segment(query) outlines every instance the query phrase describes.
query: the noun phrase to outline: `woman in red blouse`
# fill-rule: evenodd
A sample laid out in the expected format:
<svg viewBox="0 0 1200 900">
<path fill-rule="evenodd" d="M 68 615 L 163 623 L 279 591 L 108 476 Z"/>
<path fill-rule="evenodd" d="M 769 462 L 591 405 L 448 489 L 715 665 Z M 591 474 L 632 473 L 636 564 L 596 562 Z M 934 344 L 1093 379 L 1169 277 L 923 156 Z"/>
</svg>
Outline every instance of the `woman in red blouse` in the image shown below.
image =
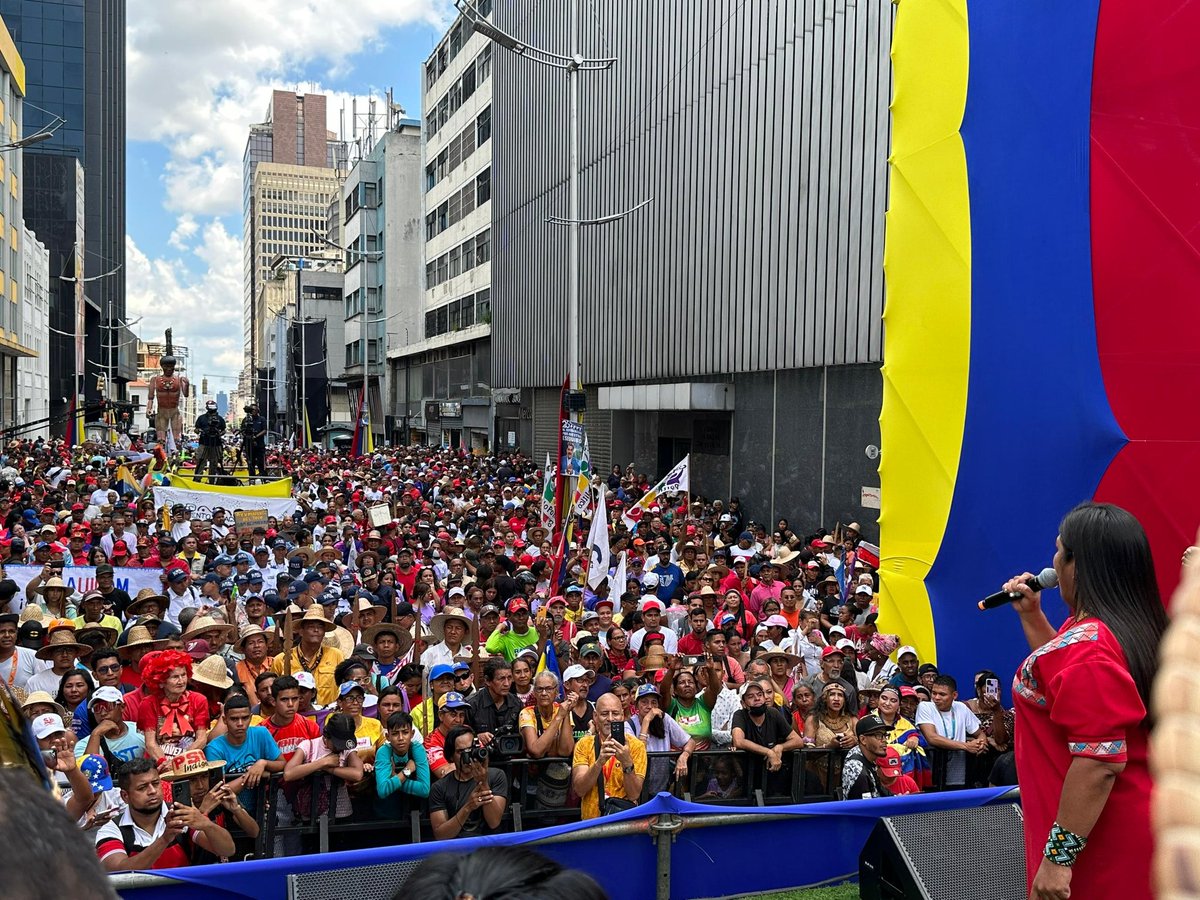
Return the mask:
<svg viewBox="0 0 1200 900">
<path fill-rule="evenodd" d="M 148 654 L 142 661 L 141 671 L 150 696 L 140 707 L 137 725 L 145 737 L 147 757 L 158 762 L 160 768 L 170 767 L 166 757 L 177 755 L 185 749 L 203 749 L 207 740 L 207 731 L 210 720 L 208 703 L 204 696 L 187 688 L 191 673 L 191 656 L 175 649 Z"/>
<path fill-rule="evenodd" d="M 1021 664 L 1012 683 L 1017 718 L 1015 753 L 1022 798 L 1030 898 L 1152 897 L 1150 873 L 1153 845 L 1149 808 L 1152 785 L 1147 759 L 1149 695 L 1167 617 L 1158 592 L 1149 544 L 1141 525 L 1127 511 L 1108 504 L 1084 503 L 1069 512 L 1060 525 L 1054 562 L 1061 593 L 1072 615 L 1056 631 L 1040 608 L 1040 596 L 1024 584 L 1030 572 L 1006 582 L 1004 590 L 1020 595 L 1013 603 L 1033 652 Z"/>
</svg>

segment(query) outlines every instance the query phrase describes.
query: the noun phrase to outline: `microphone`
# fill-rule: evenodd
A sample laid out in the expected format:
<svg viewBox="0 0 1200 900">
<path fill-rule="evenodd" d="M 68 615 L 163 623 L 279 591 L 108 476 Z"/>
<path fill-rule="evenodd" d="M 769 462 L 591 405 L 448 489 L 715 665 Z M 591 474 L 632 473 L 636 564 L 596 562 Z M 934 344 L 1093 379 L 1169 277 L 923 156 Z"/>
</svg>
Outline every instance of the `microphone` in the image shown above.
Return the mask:
<svg viewBox="0 0 1200 900">
<path fill-rule="evenodd" d="M 1058 586 L 1058 577 L 1054 569 L 1049 567 L 1044 569 L 1036 576 L 1027 579 L 1024 583 L 1035 592 Z M 988 596 L 978 603 L 978 608 L 982 611 L 1004 606 L 1021 597 L 1021 594 L 1001 591 Z"/>
</svg>

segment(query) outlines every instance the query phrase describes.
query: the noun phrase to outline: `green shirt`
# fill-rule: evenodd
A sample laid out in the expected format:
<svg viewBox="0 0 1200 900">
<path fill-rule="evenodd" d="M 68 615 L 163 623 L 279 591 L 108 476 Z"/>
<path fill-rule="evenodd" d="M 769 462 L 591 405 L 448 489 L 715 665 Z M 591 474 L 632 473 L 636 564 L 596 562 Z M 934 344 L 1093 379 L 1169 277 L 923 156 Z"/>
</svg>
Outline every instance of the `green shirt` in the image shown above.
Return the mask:
<svg viewBox="0 0 1200 900">
<path fill-rule="evenodd" d="M 498 629 L 489 636 L 485 646 L 487 652 L 493 654 L 502 653 L 506 660 L 511 663 L 522 649 L 537 645 L 539 638 L 538 632 L 530 626 L 524 634 L 516 634 L 511 629 L 503 633 Z"/>
<path fill-rule="evenodd" d="M 690 707 L 683 707 L 678 699 L 673 698 L 670 709 L 669 714 L 689 736 L 698 741 L 711 741 L 711 712 L 705 705 L 702 699 L 698 694 Z"/>
</svg>

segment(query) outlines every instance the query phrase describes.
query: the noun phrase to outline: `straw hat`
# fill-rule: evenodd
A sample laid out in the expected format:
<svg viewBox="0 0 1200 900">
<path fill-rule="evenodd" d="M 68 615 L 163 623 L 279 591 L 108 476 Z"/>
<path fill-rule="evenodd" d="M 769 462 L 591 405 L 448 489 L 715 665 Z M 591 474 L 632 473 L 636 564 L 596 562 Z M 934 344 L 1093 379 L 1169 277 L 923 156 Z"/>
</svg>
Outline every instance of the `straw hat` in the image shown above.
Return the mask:
<svg viewBox="0 0 1200 900">
<path fill-rule="evenodd" d="M 166 647 L 170 642 L 166 640 L 155 640 L 154 633 L 149 628 L 143 625 L 135 625 L 129 629 L 127 642 L 117 649 L 123 660 L 129 660 L 129 652 L 136 648 L 144 648 L 150 650 L 157 650 Z"/>
<path fill-rule="evenodd" d="M 229 675 L 223 658 L 218 655 L 210 655 L 193 667 L 191 680 L 197 683 L 224 690 L 232 686 L 233 680 Z"/>
<path fill-rule="evenodd" d="M 203 634 L 213 632 L 220 632 L 222 639 L 219 643 L 227 643 L 236 637 L 236 626 L 219 622 L 210 616 L 195 616 L 182 636 L 184 640 L 197 638 Z"/>
<path fill-rule="evenodd" d="M 80 643 L 76 640 L 74 629 L 60 629 L 50 634 L 48 643 L 34 654 L 38 660 L 50 660 L 53 652 L 65 648 L 73 649 L 78 657 L 86 657 L 92 653 L 92 648 L 88 645 Z"/>
<path fill-rule="evenodd" d="M 215 770 L 221 769 L 226 765 L 224 760 L 208 760 L 203 750 L 188 750 L 171 758 L 171 771 L 161 776 L 163 781 L 183 780 Z"/>
<path fill-rule="evenodd" d="M 137 594 L 134 600 L 125 610 L 126 618 L 137 617 L 150 614 L 151 610 L 142 608 L 153 604 L 159 617 L 169 609 L 169 600 L 165 595 L 157 592 L 152 588 L 143 588 Z"/>
<path fill-rule="evenodd" d="M 69 718 L 63 707 L 55 701 L 53 697 L 47 692 L 43 691 L 35 691 L 28 694 L 21 704 L 21 708 L 24 713 L 31 706 L 37 704 L 45 704 L 50 705 L 65 722 L 69 720 Z"/>
<path fill-rule="evenodd" d="M 327 634 L 335 630 L 336 625 L 325 617 L 320 606 L 314 604 L 304 613 L 303 617 L 294 620 L 294 627 L 298 629 L 306 623 L 313 622 L 318 622 L 323 625 Z"/>
<path fill-rule="evenodd" d="M 25 606 L 22 610 L 19 619 L 19 625 L 29 621 L 45 622 L 45 614 L 40 605 L 33 603 Z"/>
<path fill-rule="evenodd" d="M 77 630 L 76 635 L 77 639 L 81 639 L 84 635 L 99 634 L 103 635 L 106 647 L 112 647 L 115 643 L 118 637 L 118 633 L 117 629 L 97 623 L 90 623 L 83 626 Z"/>
<path fill-rule="evenodd" d="M 475 638 L 476 626 L 475 622 L 467 616 L 461 608 L 452 606 L 445 606 L 441 612 L 431 618 L 429 625 L 429 629 L 435 643 L 444 641 L 444 625 L 451 620 L 461 621 L 467 627 L 467 635 L 464 639 L 464 643 L 473 643 Z"/>
<path fill-rule="evenodd" d="M 643 671 L 656 671 L 666 668 L 667 656 L 664 648 L 657 644 L 653 644 L 647 649 L 646 653 L 641 662 L 641 667 Z"/>
<path fill-rule="evenodd" d="M 326 634 L 323 640 L 323 645 L 339 650 L 345 660 L 352 656 L 356 642 L 353 635 L 346 629 L 335 625 L 334 629 Z"/>
<path fill-rule="evenodd" d="M 251 624 L 241 630 L 240 634 L 233 643 L 233 648 L 240 653 L 244 652 L 244 644 L 247 639 L 256 635 L 262 635 L 269 639 L 270 635 L 259 626 Z"/>
<path fill-rule="evenodd" d="M 760 645 L 760 651 L 755 658 L 769 663 L 772 659 L 785 659 L 790 667 L 794 667 L 801 662 L 801 658 L 768 641 Z"/>
<path fill-rule="evenodd" d="M 71 589 L 62 578 L 57 576 L 53 576 L 48 579 L 35 590 L 40 595 L 44 596 L 46 590 L 58 588 L 69 594 Z"/>
<path fill-rule="evenodd" d="M 316 558 L 316 554 L 310 547 L 298 547 L 287 555 L 289 559 L 298 557 L 302 559 L 306 566 L 311 566 Z"/>
<path fill-rule="evenodd" d="M 361 641 L 373 646 L 377 637 L 381 634 L 391 634 L 396 636 L 399 643 L 399 656 L 406 654 L 413 643 L 414 638 L 411 632 L 389 623 L 381 623 L 362 630 Z"/>
<path fill-rule="evenodd" d="M 776 546 L 774 555 L 771 562 L 778 565 L 784 565 L 790 563 L 800 555 L 798 550 L 791 548 L 785 550 L 780 546 Z"/>
</svg>

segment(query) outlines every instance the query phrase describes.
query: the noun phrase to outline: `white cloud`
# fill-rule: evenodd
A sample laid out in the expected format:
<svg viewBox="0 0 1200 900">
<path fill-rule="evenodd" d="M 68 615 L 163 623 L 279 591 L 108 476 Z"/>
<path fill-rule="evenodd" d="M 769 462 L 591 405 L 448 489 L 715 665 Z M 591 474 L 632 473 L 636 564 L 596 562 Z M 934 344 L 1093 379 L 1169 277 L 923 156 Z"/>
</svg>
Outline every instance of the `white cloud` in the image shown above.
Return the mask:
<svg viewBox="0 0 1200 900">
<path fill-rule="evenodd" d="M 164 175 L 167 208 L 174 212 L 211 216 L 237 213 L 241 200 L 241 162 L 249 124 L 263 120 L 273 88 L 296 86 L 297 74 L 323 65 L 327 80 L 345 72 L 354 55 L 378 47 L 383 30 L 414 24 L 444 25 L 453 7 L 448 0 L 342 0 L 330 2 L 291 0 L 208 0 L 200 4 L 178 0 L 130 0 L 128 9 L 127 76 L 128 137 L 164 143 L 172 154 Z M 336 130 L 341 103 L 332 98 L 328 108 L 330 130 Z"/>
<path fill-rule="evenodd" d="M 166 328 L 172 328 L 174 343 L 190 348 L 191 360 L 189 373 L 195 382 L 204 374 L 227 374 L 240 369 L 242 357 L 242 278 L 240 237 L 229 234 L 220 221 L 213 221 L 197 231 L 198 241 L 191 252 L 200 260 L 201 275 L 193 275 L 181 260 L 151 259 L 138 247 L 132 237 L 126 238 L 126 269 L 127 313 L 130 320 L 141 318 L 132 328 L 143 340 L 162 340 Z"/>
<path fill-rule="evenodd" d="M 127 304 L 129 317 L 145 316 L 135 329 L 143 338 L 160 339 L 165 328 L 173 327 L 175 341 L 191 348 L 193 376 L 237 373 L 242 368 L 242 254 L 240 226 L 227 228 L 218 217 L 239 218 L 242 200 L 241 166 L 249 125 L 264 119 L 273 89 L 298 87 L 297 79 L 320 70 L 324 81 L 336 84 L 350 70 L 358 53 L 379 48 L 385 31 L 405 26 L 429 26 L 430 44 L 453 17 L 453 0 L 210 0 L 200 3 L 177 0 L 129 0 L 127 11 L 127 134 L 129 139 L 161 143 L 170 154 L 161 176 L 164 207 L 176 216 L 176 226 L 167 241 L 176 258 L 150 258 L 127 236 Z M 304 83 L 303 90 L 328 94 L 329 130 L 337 131 L 343 100 L 349 117 L 350 95 Z M 130 230 L 138 231 L 137 212 L 130 210 Z M 398 60 L 397 66 L 419 66 L 422 60 Z M 382 97 L 384 86 L 368 88 Z"/>
</svg>

